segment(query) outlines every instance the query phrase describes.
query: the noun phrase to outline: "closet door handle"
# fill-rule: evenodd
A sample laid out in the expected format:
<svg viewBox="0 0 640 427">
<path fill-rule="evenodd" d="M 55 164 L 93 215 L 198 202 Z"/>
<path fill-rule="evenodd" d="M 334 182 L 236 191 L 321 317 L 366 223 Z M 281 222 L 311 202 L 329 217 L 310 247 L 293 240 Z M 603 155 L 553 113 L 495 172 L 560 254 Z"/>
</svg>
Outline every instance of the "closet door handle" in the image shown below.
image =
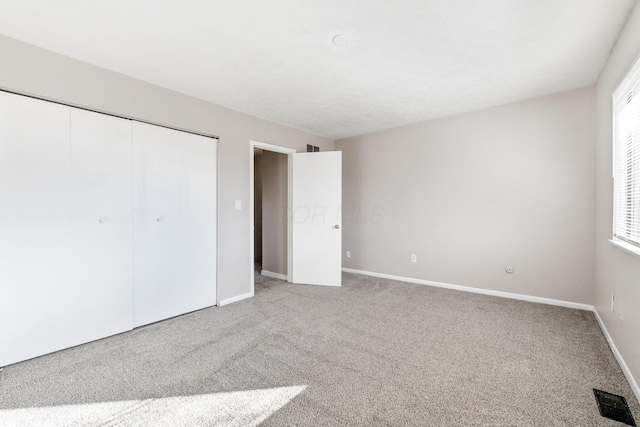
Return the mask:
<svg viewBox="0 0 640 427">
<path fill-rule="evenodd" d="M 333 227 L 336 229 L 339 229 L 340 227 L 341 226 L 337 224 Z"/>
<path fill-rule="evenodd" d="M 98 220 L 99 222 L 100 223 L 106 223 L 108 221 L 108 217 L 102 217 Z"/>
<path fill-rule="evenodd" d="M 158 217 L 156 219 L 157 222 L 162 222 L 164 219 L 164 217 L 162 216 Z"/>
</svg>

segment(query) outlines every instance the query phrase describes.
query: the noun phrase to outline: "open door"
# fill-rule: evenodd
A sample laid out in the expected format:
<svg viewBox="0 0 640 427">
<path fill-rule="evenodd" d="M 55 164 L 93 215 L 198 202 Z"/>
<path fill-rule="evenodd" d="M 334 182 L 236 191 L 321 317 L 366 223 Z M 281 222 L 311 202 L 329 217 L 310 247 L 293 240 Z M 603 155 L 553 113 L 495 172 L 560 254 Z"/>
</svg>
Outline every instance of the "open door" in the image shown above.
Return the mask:
<svg viewBox="0 0 640 427">
<path fill-rule="evenodd" d="M 292 283 L 318 285 L 341 286 L 341 271 L 342 231 L 341 227 L 342 183 L 342 156 L 340 151 L 327 152 L 303 153 L 293 154 L 292 169 L 292 224 L 291 279 Z"/>
</svg>

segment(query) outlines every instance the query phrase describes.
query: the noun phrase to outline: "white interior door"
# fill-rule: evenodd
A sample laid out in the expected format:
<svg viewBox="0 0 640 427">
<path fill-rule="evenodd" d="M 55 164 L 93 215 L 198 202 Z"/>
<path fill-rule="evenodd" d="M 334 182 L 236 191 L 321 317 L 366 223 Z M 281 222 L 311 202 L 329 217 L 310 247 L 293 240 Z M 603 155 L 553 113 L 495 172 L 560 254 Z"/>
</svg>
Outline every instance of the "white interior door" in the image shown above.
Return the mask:
<svg viewBox="0 0 640 427">
<path fill-rule="evenodd" d="M 172 299 L 179 296 L 179 274 L 181 270 L 179 252 L 179 145 L 173 141 L 171 132 L 167 129 L 140 123 L 133 123 L 133 196 L 134 236 L 134 326 L 140 326 L 176 315 L 172 309 Z"/>
<path fill-rule="evenodd" d="M 147 124 L 133 122 L 134 204 L 134 325 L 140 326 L 209 306 L 215 305 L 216 235 L 216 140 Z"/>
<path fill-rule="evenodd" d="M 181 282 L 186 292 L 182 293 L 181 307 L 182 313 L 216 305 L 216 265 L 217 195 L 216 173 L 217 140 L 183 132 L 181 138 L 180 163 L 180 250 L 182 270 Z"/>
<path fill-rule="evenodd" d="M 69 164 L 70 112 L 69 107 L 21 96 L 0 92 L 0 277 L 2 293 L 0 297 L 0 367 L 71 346 L 73 341 L 69 329 L 77 320 L 72 312 L 76 304 L 74 296 L 76 288 L 69 278 L 70 182 Z"/>
<path fill-rule="evenodd" d="M 73 261 L 70 271 L 72 281 L 78 285 L 74 297 L 78 303 L 74 308 L 77 321 L 69 331 L 79 344 L 133 329 L 132 192 L 132 142 L 132 121 L 78 109 L 71 108 L 71 238 Z"/>
<path fill-rule="evenodd" d="M 292 175 L 292 283 L 337 286 L 341 286 L 341 261 L 342 239 L 341 219 L 342 191 L 342 152 L 293 153 Z"/>
</svg>

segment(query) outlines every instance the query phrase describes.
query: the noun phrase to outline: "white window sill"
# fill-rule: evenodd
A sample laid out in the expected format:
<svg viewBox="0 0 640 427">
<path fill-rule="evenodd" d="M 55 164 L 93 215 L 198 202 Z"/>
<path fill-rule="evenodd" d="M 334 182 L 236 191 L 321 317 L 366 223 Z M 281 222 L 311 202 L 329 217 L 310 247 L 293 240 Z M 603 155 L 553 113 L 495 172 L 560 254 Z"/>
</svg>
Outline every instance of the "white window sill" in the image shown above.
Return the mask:
<svg viewBox="0 0 640 427">
<path fill-rule="evenodd" d="M 639 248 L 624 241 L 615 238 L 607 240 L 610 242 L 610 243 L 630 254 L 635 256 L 640 257 L 640 248 Z"/>
</svg>

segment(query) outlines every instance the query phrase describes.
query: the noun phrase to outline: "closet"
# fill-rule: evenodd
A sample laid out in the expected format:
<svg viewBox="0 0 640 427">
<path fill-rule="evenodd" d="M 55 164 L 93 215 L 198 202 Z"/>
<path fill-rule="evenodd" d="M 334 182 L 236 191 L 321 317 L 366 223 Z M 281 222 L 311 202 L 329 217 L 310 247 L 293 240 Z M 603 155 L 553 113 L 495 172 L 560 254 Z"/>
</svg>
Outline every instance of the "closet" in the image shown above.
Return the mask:
<svg viewBox="0 0 640 427">
<path fill-rule="evenodd" d="M 6 365 L 129 330 L 136 327 L 209 306 L 216 303 L 216 139 L 134 121 L 0 91 L 0 290 L 0 366 Z"/>
</svg>

